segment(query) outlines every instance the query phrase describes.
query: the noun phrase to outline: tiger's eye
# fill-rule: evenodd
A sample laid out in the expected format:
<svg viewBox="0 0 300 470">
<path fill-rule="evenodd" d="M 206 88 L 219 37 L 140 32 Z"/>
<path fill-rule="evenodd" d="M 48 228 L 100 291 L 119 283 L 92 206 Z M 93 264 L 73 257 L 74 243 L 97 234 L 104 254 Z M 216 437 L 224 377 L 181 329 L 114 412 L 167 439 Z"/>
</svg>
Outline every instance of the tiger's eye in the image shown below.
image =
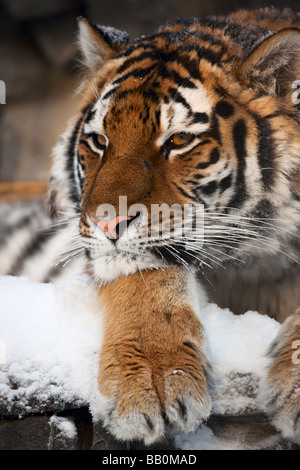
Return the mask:
<svg viewBox="0 0 300 470">
<path fill-rule="evenodd" d="M 100 134 L 93 134 L 93 142 L 96 147 L 103 150 L 106 146 L 106 140 L 104 136 Z"/>
<path fill-rule="evenodd" d="M 177 133 L 179 134 L 174 134 L 171 139 L 171 143 L 173 147 L 180 147 L 186 145 L 191 142 L 194 138 L 194 135 L 190 134 L 182 133 Z"/>
</svg>

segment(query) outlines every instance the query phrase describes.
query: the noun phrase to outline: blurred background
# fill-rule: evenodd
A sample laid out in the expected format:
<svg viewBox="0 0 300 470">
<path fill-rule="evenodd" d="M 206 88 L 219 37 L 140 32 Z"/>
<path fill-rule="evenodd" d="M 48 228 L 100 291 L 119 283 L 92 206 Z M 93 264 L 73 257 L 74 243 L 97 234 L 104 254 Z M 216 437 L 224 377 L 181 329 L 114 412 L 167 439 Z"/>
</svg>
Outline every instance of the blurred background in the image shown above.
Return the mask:
<svg viewBox="0 0 300 470">
<path fill-rule="evenodd" d="M 289 7 L 300 10 L 300 0 L 272 0 L 125 0 L 0 0 L 0 79 L 6 83 L 6 104 L 0 104 L 0 181 L 42 181 L 47 179 L 49 169 L 51 149 L 55 144 L 64 128 L 66 122 L 76 108 L 80 96 L 75 96 L 75 90 L 81 78 L 76 59 L 78 55 L 76 47 L 77 16 L 82 15 L 95 22 L 126 30 L 133 36 L 150 33 L 165 22 L 183 16 L 197 16 L 207 14 L 225 14 L 240 8 L 251 8 L 268 6 Z"/>
</svg>

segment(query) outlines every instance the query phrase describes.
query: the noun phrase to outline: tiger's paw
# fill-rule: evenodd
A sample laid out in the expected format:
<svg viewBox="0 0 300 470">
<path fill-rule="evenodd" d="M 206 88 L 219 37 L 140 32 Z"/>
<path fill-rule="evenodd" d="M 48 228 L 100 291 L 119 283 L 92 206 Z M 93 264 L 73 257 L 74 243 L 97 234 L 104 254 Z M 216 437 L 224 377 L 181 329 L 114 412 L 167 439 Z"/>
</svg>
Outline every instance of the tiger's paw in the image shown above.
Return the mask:
<svg viewBox="0 0 300 470">
<path fill-rule="evenodd" d="M 156 356 L 153 362 L 145 354 L 142 361 L 140 351 L 139 364 L 130 360 L 126 364 L 122 361 L 122 366 L 118 366 L 118 375 L 116 379 L 116 366 L 111 365 L 105 369 L 113 371 L 114 379 L 109 378 L 100 372 L 99 379 L 100 396 L 95 409 L 97 417 L 101 419 L 105 428 L 118 439 L 122 441 L 142 440 L 145 444 L 149 445 L 162 439 L 165 433 L 165 425 L 169 425 L 174 429 L 187 432 L 195 431 L 202 421 L 209 416 L 211 408 L 211 401 L 207 389 L 206 379 L 200 362 L 195 366 L 187 365 L 186 361 L 177 362 L 173 355 L 167 357 L 159 352 L 158 356 L 162 358 L 160 364 Z M 128 352 L 124 358 L 130 358 Z"/>
<path fill-rule="evenodd" d="M 263 395 L 266 411 L 270 417 L 274 426 L 281 432 L 284 437 L 300 445 L 300 343 L 300 326 L 292 317 L 283 327 L 282 331 L 271 347 L 270 354 L 272 361 L 267 378 Z"/>
</svg>

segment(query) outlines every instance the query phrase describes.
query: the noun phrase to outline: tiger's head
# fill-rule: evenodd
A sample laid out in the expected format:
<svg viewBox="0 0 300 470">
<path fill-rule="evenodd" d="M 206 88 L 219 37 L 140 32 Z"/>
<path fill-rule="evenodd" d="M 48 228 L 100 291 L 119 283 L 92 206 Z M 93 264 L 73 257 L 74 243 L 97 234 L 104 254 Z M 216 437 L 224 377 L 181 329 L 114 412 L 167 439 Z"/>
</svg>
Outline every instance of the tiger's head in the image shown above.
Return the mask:
<svg viewBox="0 0 300 470">
<path fill-rule="evenodd" d="M 56 210 L 71 211 L 79 221 L 79 244 L 87 253 L 95 279 L 105 282 L 140 270 L 164 267 L 174 264 L 186 266 L 194 264 L 213 265 L 245 257 L 278 254 L 284 241 L 296 233 L 299 223 L 299 148 L 300 141 L 297 88 L 292 88 L 300 73 L 300 30 L 290 28 L 271 34 L 266 30 L 244 27 L 242 37 L 236 38 L 240 27 L 229 18 L 216 20 L 212 24 L 206 19 L 183 20 L 159 29 L 157 33 L 133 40 L 123 31 L 96 25 L 84 19 L 79 19 L 81 51 L 90 72 L 82 87 L 83 101 L 79 114 L 70 124 L 55 150 L 50 198 Z M 189 230 L 180 230 L 187 219 Z"/>
</svg>

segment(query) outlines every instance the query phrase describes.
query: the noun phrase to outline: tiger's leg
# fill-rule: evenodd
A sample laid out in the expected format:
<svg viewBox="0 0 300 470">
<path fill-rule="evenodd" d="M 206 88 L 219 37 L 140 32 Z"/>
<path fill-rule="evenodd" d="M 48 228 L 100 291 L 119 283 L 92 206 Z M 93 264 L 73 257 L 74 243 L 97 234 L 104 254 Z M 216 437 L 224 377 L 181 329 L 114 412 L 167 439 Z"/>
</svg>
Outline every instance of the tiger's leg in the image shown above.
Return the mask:
<svg viewBox="0 0 300 470">
<path fill-rule="evenodd" d="M 212 405 L 208 392 L 206 374 L 209 368 L 203 349 L 203 331 L 191 305 L 191 294 L 189 294 L 188 275 L 180 269 L 154 271 L 145 271 L 118 280 L 101 288 L 99 294 L 104 317 L 104 338 L 100 355 L 99 388 L 100 394 L 96 413 L 111 433 L 121 440 L 143 440 L 147 445 L 163 437 L 165 421 L 177 429 L 188 431 L 195 430 L 201 421 L 208 417 Z"/>
<path fill-rule="evenodd" d="M 300 444 L 300 308 L 295 313 L 295 314 L 288 318 L 284 324 L 280 333 L 271 346 L 270 353 L 272 361 L 266 382 L 266 387 L 264 393 L 267 412 L 272 418 L 273 424 L 281 431 L 283 436 Z"/>
</svg>

